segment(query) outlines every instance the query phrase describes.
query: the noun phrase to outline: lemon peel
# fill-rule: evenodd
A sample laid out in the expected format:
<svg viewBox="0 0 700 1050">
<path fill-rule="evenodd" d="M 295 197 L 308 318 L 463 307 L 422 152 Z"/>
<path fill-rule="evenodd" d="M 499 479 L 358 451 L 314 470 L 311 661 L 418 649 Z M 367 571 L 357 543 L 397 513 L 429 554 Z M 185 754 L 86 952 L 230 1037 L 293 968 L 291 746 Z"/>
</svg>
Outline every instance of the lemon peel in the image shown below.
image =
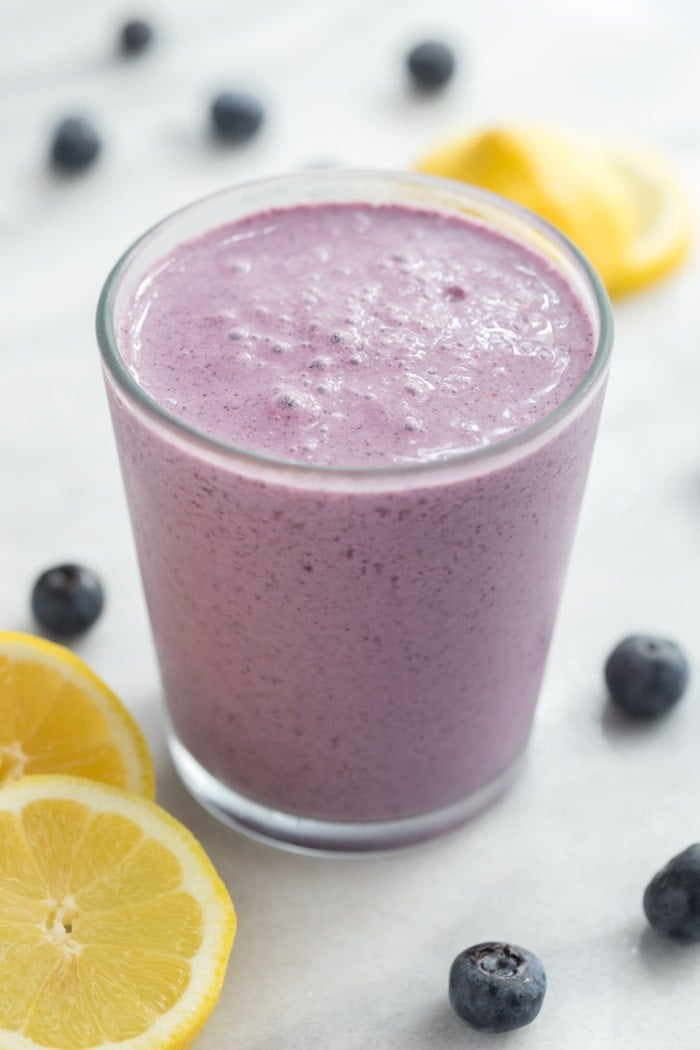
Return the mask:
<svg viewBox="0 0 700 1050">
<path fill-rule="evenodd" d="M 580 249 L 600 275 L 610 293 L 615 295 L 639 289 L 671 271 L 683 261 L 690 247 L 692 225 L 687 192 L 670 165 L 659 155 L 635 147 L 615 146 L 559 128 L 530 124 L 487 128 L 458 138 L 425 155 L 416 166 L 422 172 L 466 182 L 499 194 L 527 208 L 562 230 Z"/>
</svg>

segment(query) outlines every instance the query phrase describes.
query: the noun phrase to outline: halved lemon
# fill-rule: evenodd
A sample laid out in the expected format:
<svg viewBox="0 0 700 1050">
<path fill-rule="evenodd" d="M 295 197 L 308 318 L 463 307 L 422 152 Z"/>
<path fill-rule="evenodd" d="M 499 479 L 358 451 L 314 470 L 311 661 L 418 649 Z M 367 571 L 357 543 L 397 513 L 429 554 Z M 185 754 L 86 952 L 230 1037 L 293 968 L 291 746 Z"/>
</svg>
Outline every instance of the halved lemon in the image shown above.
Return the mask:
<svg viewBox="0 0 700 1050">
<path fill-rule="evenodd" d="M 635 224 L 633 235 L 627 240 L 610 289 L 612 294 L 621 294 L 634 291 L 655 281 L 678 267 L 688 255 L 692 240 L 693 216 L 688 194 L 677 173 L 661 155 L 635 147 L 609 148 L 610 163 L 615 167 L 624 183 L 629 200 L 633 201 Z"/>
<path fill-rule="evenodd" d="M 32 635 L 15 632 L 0 632 L 0 787 L 26 774 L 57 773 L 88 777 L 149 797 L 154 795 L 153 763 L 145 740 L 133 717 L 113 692 L 87 665 L 68 648 Z"/>
<path fill-rule="evenodd" d="M 219 996 L 235 932 L 236 917 L 228 892 L 199 843 L 185 827 L 150 800 L 83 778 L 47 775 L 26 777 L 0 791 L 0 1046 L 7 1050 L 179 1050 L 190 1045 L 214 1007 Z"/>
<path fill-rule="evenodd" d="M 495 192 L 537 213 L 567 234 L 593 264 L 612 295 L 635 290 L 668 273 L 685 258 L 691 241 L 691 211 L 687 192 L 672 167 L 657 154 L 632 148 L 613 146 L 557 127 L 530 125 L 487 128 L 461 137 L 429 153 L 417 164 L 418 170 L 470 183 Z"/>
</svg>

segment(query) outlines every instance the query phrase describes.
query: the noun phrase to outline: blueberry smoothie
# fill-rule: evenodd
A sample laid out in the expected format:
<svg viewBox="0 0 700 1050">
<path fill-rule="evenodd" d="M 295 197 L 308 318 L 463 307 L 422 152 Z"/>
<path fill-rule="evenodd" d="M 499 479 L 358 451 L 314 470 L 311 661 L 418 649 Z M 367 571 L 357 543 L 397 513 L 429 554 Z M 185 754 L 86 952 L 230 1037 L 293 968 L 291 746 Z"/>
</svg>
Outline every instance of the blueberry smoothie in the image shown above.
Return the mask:
<svg viewBox="0 0 700 1050">
<path fill-rule="evenodd" d="M 188 785 L 220 816 L 301 846 L 370 848 L 423 838 L 460 822 L 502 786 L 528 738 L 595 434 L 604 386 L 596 296 L 575 287 L 575 260 L 566 267 L 536 240 L 530 245 L 507 225 L 421 202 L 330 198 L 255 209 L 160 246 L 123 262 L 105 373 L 127 495 L 172 729 L 174 757 Z"/>
</svg>

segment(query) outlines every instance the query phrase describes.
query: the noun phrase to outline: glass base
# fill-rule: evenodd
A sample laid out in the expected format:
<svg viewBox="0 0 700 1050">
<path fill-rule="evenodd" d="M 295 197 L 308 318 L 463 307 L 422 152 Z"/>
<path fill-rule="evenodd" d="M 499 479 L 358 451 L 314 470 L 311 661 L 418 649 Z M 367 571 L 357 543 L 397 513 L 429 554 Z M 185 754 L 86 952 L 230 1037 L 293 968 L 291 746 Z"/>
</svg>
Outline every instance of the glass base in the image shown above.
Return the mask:
<svg viewBox="0 0 700 1050">
<path fill-rule="evenodd" d="M 503 771 L 467 797 L 440 809 L 400 819 L 362 822 L 332 821 L 299 816 L 262 805 L 222 784 L 204 769 L 183 746 L 175 735 L 169 737 L 170 752 L 177 771 L 186 788 L 203 807 L 224 823 L 263 842 L 296 852 L 323 854 L 352 854 L 388 852 L 416 845 L 458 828 L 492 803 L 508 788 L 520 771 L 523 761 L 521 755 Z"/>
</svg>

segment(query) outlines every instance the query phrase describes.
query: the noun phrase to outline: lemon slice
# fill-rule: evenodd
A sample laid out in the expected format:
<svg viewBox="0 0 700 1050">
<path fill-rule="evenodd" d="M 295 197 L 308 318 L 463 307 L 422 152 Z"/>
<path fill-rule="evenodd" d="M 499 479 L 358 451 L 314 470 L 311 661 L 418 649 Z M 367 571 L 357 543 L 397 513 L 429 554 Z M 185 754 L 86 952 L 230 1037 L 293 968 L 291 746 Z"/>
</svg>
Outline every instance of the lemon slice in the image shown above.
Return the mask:
<svg viewBox="0 0 700 1050">
<path fill-rule="evenodd" d="M 123 704 L 99 677 L 68 648 L 32 635 L 15 632 L 0 632 L 0 787 L 26 774 L 59 773 L 88 777 L 150 797 L 154 794 L 153 763 L 141 731 Z"/>
<path fill-rule="evenodd" d="M 430 153 L 419 162 L 417 170 L 474 184 L 501 195 L 532 210 L 568 235 L 595 267 L 612 295 L 640 288 L 677 267 L 689 251 L 691 223 L 687 193 L 674 172 L 659 156 L 633 149 L 613 147 L 558 128 L 526 125 L 488 129 L 463 137 Z"/>
<path fill-rule="evenodd" d="M 0 791 L 0 1046 L 5 1050 L 176 1050 L 189 1046 L 213 1009 L 220 992 L 235 931 L 236 915 L 225 887 L 199 843 L 179 822 L 149 800 L 84 778 L 46 775 L 26 777 Z"/>
<path fill-rule="evenodd" d="M 635 217 L 634 233 L 627 242 L 610 287 L 612 295 L 634 291 L 655 281 L 676 269 L 686 258 L 691 247 L 693 221 L 692 210 L 687 191 L 676 173 L 661 156 L 634 147 L 610 148 L 609 157 L 625 184 L 629 199 L 633 202 Z"/>
</svg>

